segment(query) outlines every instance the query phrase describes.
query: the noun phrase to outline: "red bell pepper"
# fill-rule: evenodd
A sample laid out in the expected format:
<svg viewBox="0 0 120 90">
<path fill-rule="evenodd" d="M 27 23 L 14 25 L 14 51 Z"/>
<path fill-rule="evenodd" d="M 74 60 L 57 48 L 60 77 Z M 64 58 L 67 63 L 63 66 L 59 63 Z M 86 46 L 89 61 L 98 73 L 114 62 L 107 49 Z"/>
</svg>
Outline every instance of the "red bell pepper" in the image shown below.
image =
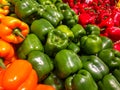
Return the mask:
<svg viewBox="0 0 120 90">
<path fill-rule="evenodd" d="M 115 42 L 113 46 L 113 49 L 120 51 L 120 40 L 116 42 Z"/>
</svg>

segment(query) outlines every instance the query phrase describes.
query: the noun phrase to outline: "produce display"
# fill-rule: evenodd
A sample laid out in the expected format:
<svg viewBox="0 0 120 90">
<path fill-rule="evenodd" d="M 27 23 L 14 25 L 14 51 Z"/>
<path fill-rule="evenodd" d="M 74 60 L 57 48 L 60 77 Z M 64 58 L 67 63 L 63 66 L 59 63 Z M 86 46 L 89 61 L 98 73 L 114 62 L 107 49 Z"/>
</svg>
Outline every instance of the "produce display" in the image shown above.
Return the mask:
<svg viewBox="0 0 120 90">
<path fill-rule="evenodd" d="M 0 90 L 89 90 L 120 90 L 120 17 L 120 1 L 116 0 L 0 0 L 0 54 Z"/>
</svg>

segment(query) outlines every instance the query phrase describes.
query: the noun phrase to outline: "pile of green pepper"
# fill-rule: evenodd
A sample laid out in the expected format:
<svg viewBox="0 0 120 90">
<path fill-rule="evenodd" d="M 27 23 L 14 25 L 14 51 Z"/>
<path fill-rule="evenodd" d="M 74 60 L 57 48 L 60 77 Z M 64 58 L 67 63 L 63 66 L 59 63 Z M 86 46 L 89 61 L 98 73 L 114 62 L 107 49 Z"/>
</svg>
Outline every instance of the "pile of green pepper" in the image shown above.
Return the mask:
<svg viewBox="0 0 120 90">
<path fill-rule="evenodd" d="M 91 24 L 86 25 L 86 27 L 81 26 L 83 25 L 78 24 L 78 17 L 72 9 L 71 10 L 69 6 L 67 3 L 63 3 L 62 0 L 10 0 L 10 2 L 15 11 L 16 16 L 20 19 L 27 23 L 30 27 L 30 32 L 25 39 L 19 46 L 17 50 L 17 54 L 20 59 L 24 59 L 29 61 L 38 74 L 39 82 L 40 83 L 51 85 L 57 90 L 89 90 L 103 90 L 120 90 L 120 77 L 119 79 L 120 71 L 120 52 L 117 52 L 119 51 L 113 49 L 113 44 L 112 40 L 107 37 L 101 36 L 100 35 L 100 29 L 98 26 Z"/>
</svg>

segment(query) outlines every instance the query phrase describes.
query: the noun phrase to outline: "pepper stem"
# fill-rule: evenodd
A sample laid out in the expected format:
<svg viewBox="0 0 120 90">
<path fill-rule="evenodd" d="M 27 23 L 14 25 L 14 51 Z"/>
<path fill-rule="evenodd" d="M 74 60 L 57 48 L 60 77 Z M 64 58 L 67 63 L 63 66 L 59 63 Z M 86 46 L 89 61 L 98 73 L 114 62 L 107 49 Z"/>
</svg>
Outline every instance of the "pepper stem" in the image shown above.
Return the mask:
<svg viewBox="0 0 120 90">
<path fill-rule="evenodd" d="M 0 58 L 0 68 L 1 66 L 4 70 L 6 68 L 5 63 L 4 65 L 3 60 L 4 59 Z"/>
<path fill-rule="evenodd" d="M 24 39 L 25 39 L 25 38 L 21 32 L 20 29 L 17 28 L 13 30 L 13 32 L 14 34 L 19 36 Z"/>
</svg>

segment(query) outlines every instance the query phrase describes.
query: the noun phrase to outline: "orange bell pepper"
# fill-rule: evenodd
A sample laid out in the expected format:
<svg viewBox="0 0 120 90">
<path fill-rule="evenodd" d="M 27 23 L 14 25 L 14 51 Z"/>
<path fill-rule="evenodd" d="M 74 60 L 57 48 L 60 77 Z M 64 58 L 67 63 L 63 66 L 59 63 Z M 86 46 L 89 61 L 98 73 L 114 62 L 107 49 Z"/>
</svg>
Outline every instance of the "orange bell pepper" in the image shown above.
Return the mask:
<svg viewBox="0 0 120 90">
<path fill-rule="evenodd" d="M 4 89 L 5 90 L 35 90 L 35 88 L 37 85 L 38 79 L 37 74 L 34 69 L 33 69 L 31 64 L 26 60 L 22 60 L 18 59 L 20 60 L 16 60 L 8 66 L 5 70 L 2 81 L 2 86 Z"/>
<path fill-rule="evenodd" d="M 4 69 L 0 68 L 0 90 L 4 90 L 4 88 L 2 87 L 2 83 L 3 79 L 2 81 L 5 71 Z"/>
<path fill-rule="evenodd" d="M 38 84 L 35 90 L 54 90 L 56 89 L 52 86 L 43 84 Z"/>
<path fill-rule="evenodd" d="M 1 39 L 0 40 L 0 67 L 5 68 L 5 66 L 3 62 L 6 60 L 9 62 L 9 60 L 11 60 L 14 55 L 15 51 L 14 53 L 14 49 L 11 44 Z"/>
<path fill-rule="evenodd" d="M 25 23 L 17 18 L 10 16 L 4 16 L 6 17 L 3 16 L 2 20 L 1 18 L 0 29 L 1 27 L 0 32 L 0 37 L 4 40 L 11 43 L 17 44 L 22 42 L 25 38 L 29 32 L 29 26 Z"/>
<path fill-rule="evenodd" d="M 7 15 L 8 14 L 10 10 L 9 11 L 10 6 L 9 8 L 10 5 L 7 0 L 0 0 L 0 14 Z"/>
</svg>

